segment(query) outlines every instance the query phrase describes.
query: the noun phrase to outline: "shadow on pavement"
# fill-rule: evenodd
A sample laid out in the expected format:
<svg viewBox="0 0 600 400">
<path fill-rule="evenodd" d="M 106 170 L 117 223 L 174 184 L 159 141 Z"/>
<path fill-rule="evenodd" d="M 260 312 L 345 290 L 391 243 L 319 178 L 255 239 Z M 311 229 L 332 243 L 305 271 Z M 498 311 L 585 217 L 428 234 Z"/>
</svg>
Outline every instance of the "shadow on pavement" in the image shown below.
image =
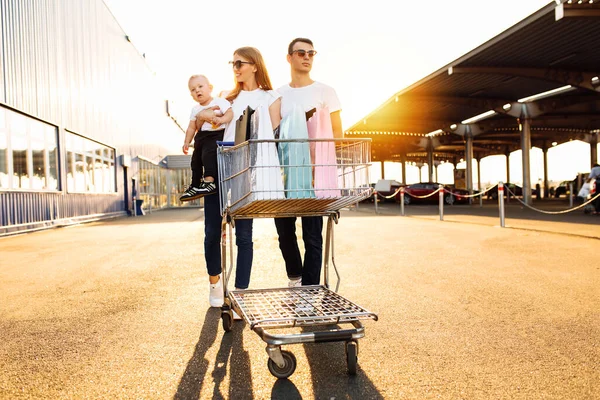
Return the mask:
<svg viewBox="0 0 600 400">
<path fill-rule="evenodd" d="M 179 383 L 174 399 L 196 399 L 200 398 L 201 389 L 208 369 L 209 364 L 205 357 L 205 355 L 216 339 L 221 312 L 218 308 L 209 308 L 206 313 L 200 336 L 195 348 L 193 356 L 191 357 Z"/>
<path fill-rule="evenodd" d="M 361 351 L 360 353 L 361 340 L 357 340 L 359 344 L 358 365 L 356 375 L 348 375 L 344 342 L 320 343 L 310 343 L 304 344 L 305 353 L 309 363 L 315 399 L 369 399 L 376 400 L 385 398 L 360 366 Z M 346 329 L 350 325 L 343 325 L 336 328 Z M 331 330 L 332 326 L 321 328 Z M 314 331 L 318 329 L 307 329 L 307 331 Z"/>
<path fill-rule="evenodd" d="M 238 399 L 247 398 L 249 393 L 252 393 L 252 379 L 249 366 L 250 362 L 248 354 L 243 348 L 243 332 L 245 327 L 245 323 L 234 323 L 232 331 L 226 334 L 219 327 L 221 319 L 221 310 L 217 308 L 210 308 L 207 312 L 198 342 L 179 383 L 174 399 L 201 399 L 202 387 L 206 381 L 209 370 L 209 363 L 205 355 L 215 342 L 217 335 L 221 335 L 221 343 L 216 357 L 214 369 L 211 374 L 213 381 L 213 399 Z M 229 393 L 222 393 L 221 383 L 226 379 L 228 364 L 230 368 L 230 378 Z"/>
<path fill-rule="evenodd" d="M 294 384 L 294 383 L 287 379 L 278 379 L 275 383 L 272 389 L 271 394 L 271 400 L 300 400 L 303 398 Z"/>
</svg>

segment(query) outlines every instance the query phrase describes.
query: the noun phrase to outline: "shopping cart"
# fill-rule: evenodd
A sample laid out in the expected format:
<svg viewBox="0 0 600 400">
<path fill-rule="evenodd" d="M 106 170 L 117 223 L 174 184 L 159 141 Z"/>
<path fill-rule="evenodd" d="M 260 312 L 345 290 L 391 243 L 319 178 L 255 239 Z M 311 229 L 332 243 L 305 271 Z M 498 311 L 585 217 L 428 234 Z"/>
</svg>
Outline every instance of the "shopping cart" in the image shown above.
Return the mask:
<svg viewBox="0 0 600 400">
<path fill-rule="evenodd" d="M 294 140 L 251 140 L 235 146 L 229 143 L 220 143 L 218 149 L 219 184 L 222 218 L 222 262 L 225 302 L 222 308 L 222 327 L 227 332 L 232 330 L 234 310 L 267 343 L 268 369 L 276 378 L 288 378 L 296 369 L 296 359 L 292 352 L 281 350 L 281 345 L 345 341 L 347 366 L 349 374 L 356 375 L 358 348 L 358 340 L 366 335 L 361 320 L 377 320 L 377 316 L 336 293 L 340 284 L 340 276 L 334 261 L 333 228 L 338 221 L 341 209 L 357 203 L 371 195 L 372 189 L 369 184 L 370 139 L 298 139 Z M 324 285 L 246 290 L 228 290 L 228 282 L 234 266 L 233 245 L 229 244 L 230 268 L 227 264 L 227 236 L 232 237 L 232 229 L 237 219 L 288 217 L 327 216 L 323 272 Z M 312 154 L 328 153 L 334 155 L 328 159 L 299 160 L 294 157 L 301 146 L 308 146 Z M 337 277 L 336 289 L 331 291 L 329 283 L 329 266 L 331 261 Z M 282 165 L 278 157 L 286 147 L 289 156 Z M 300 187 L 309 180 L 311 188 Z M 295 333 L 288 333 L 292 327 Z M 289 185 L 281 185 L 284 180 Z"/>
</svg>

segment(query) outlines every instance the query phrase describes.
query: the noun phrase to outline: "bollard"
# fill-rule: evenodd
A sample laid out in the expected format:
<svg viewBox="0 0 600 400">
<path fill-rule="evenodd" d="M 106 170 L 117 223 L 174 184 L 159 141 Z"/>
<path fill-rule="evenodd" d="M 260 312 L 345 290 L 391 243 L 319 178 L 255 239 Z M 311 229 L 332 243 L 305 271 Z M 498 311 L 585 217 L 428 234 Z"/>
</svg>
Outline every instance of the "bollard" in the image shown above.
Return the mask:
<svg viewBox="0 0 600 400">
<path fill-rule="evenodd" d="M 378 199 L 377 192 L 375 189 L 373 193 L 374 198 L 375 212 L 377 215 L 378 213 Z"/>
<path fill-rule="evenodd" d="M 573 208 L 573 184 L 571 181 L 569 184 L 569 191 L 570 189 L 569 196 L 569 208 Z"/>
<path fill-rule="evenodd" d="M 444 205 L 444 190 L 443 185 L 440 184 L 439 187 L 440 191 L 439 192 L 439 207 L 440 221 L 443 221 L 444 219 L 444 213 L 443 209 Z"/>
<path fill-rule="evenodd" d="M 479 204 L 481 208 L 483 205 L 482 201 L 483 193 L 484 192 L 480 192 L 479 200 Z"/>
<path fill-rule="evenodd" d="M 504 187 L 503 182 L 499 182 L 498 185 L 498 199 L 499 205 L 500 221 L 500 225 L 501 227 L 505 227 L 504 196 Z"/>
<path fill-rule="evenodd" d="M 404 200 L 405 192 L 404 187 L 401 187 L 400 192 L 400 197 L 401 215 L 404 216 L 405 216 L 405 212 L 404 205 L 405 207 Z"/>
</svg>

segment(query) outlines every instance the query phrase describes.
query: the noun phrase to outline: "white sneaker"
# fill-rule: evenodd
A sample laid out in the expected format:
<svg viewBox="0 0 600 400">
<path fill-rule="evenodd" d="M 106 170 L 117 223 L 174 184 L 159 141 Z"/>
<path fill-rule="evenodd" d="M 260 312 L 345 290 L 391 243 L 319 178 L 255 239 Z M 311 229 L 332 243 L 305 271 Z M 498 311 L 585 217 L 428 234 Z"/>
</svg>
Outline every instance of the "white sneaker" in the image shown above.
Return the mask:
<svg viewBox="0 0 600 400">
<path fill-rule="evenodd" d="M 301 287 L 302 285 L 302 278 L 300 277 L 301 278 L 290 279 L 288 283 L 288 287 L 292 288 L 293 287 Z"/>
<path fill-rule="evenodd" d="M 210 287 L 209 292 L 209 303 L 211 307 L 219 307 L 223 306 L 224 302 L 224 298 L 222 281 L 222 277 L 223 276 L 219 275 L 219 280 L 214 284 L 209 284 Z"/>
</svg>

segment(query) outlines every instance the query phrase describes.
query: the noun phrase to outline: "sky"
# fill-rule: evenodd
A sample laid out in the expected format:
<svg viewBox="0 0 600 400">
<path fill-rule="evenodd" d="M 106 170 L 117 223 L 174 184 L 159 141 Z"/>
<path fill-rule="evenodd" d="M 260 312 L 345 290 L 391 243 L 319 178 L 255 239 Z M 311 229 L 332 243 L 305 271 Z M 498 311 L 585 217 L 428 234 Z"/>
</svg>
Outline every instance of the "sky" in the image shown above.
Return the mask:
<svg viewBox="0 0 600 400">
<path fill-rule="evenodd" d="M 254 46 L 262 52 L 274 88 L 289 82 L 290 76 L 286 55 L 289 42 L 296 37 L 309 37 L 317 51 L 311 77 L 334 87 L 342 104 L 342 123 L 346 130 L 400 90 L 421 79 L 497 35 L 549 3 L 549 0 L 510 0 L 496 1 L 466 0 L 433 0 L 423 1 L 373 0 L 361 3 L 344 0 L 306 0 L 296 3 L 279 0 L 238 0 L 209 2 L 196 0 L 103 0 L 137 49 L 145 56 L 150 68 L 155 71 L 163 95 L 184 119 L 194 104 L 187 88 L 187 79 L 194 74 L 205 74 L 214 86 L 213 95 L 233 87 L 233 75 L 229 63 L 235 49 L 244 46 Z M 579 171 L 589 171 L 589 146 L 582 143 L 588 162 L 578 163 L 582 157 L 573 157 L 574 164 L 556 169 L 549 178 L 556 180 L 570 179 Z M 482 181 L 497 180 L 498 168 L 482 168 Z M 440 176 L 451 183 L 452 167 L 440 168 Z M 582 146 L 566 150 L 559 146 L 557 159 L 563 158 Z M 419 181 L 416 167 L 407 171 L 407 181 Z M 397 179 L 399 166 L 391 164 L 385 171 Z M 511 169 L 511 177 L 520 178 L 521 172 Z M 532 164 L 532 181 L 538 177 Z M 376 178 L 380 171 L 378 166 L 372 170 Z"/>
</svg>

